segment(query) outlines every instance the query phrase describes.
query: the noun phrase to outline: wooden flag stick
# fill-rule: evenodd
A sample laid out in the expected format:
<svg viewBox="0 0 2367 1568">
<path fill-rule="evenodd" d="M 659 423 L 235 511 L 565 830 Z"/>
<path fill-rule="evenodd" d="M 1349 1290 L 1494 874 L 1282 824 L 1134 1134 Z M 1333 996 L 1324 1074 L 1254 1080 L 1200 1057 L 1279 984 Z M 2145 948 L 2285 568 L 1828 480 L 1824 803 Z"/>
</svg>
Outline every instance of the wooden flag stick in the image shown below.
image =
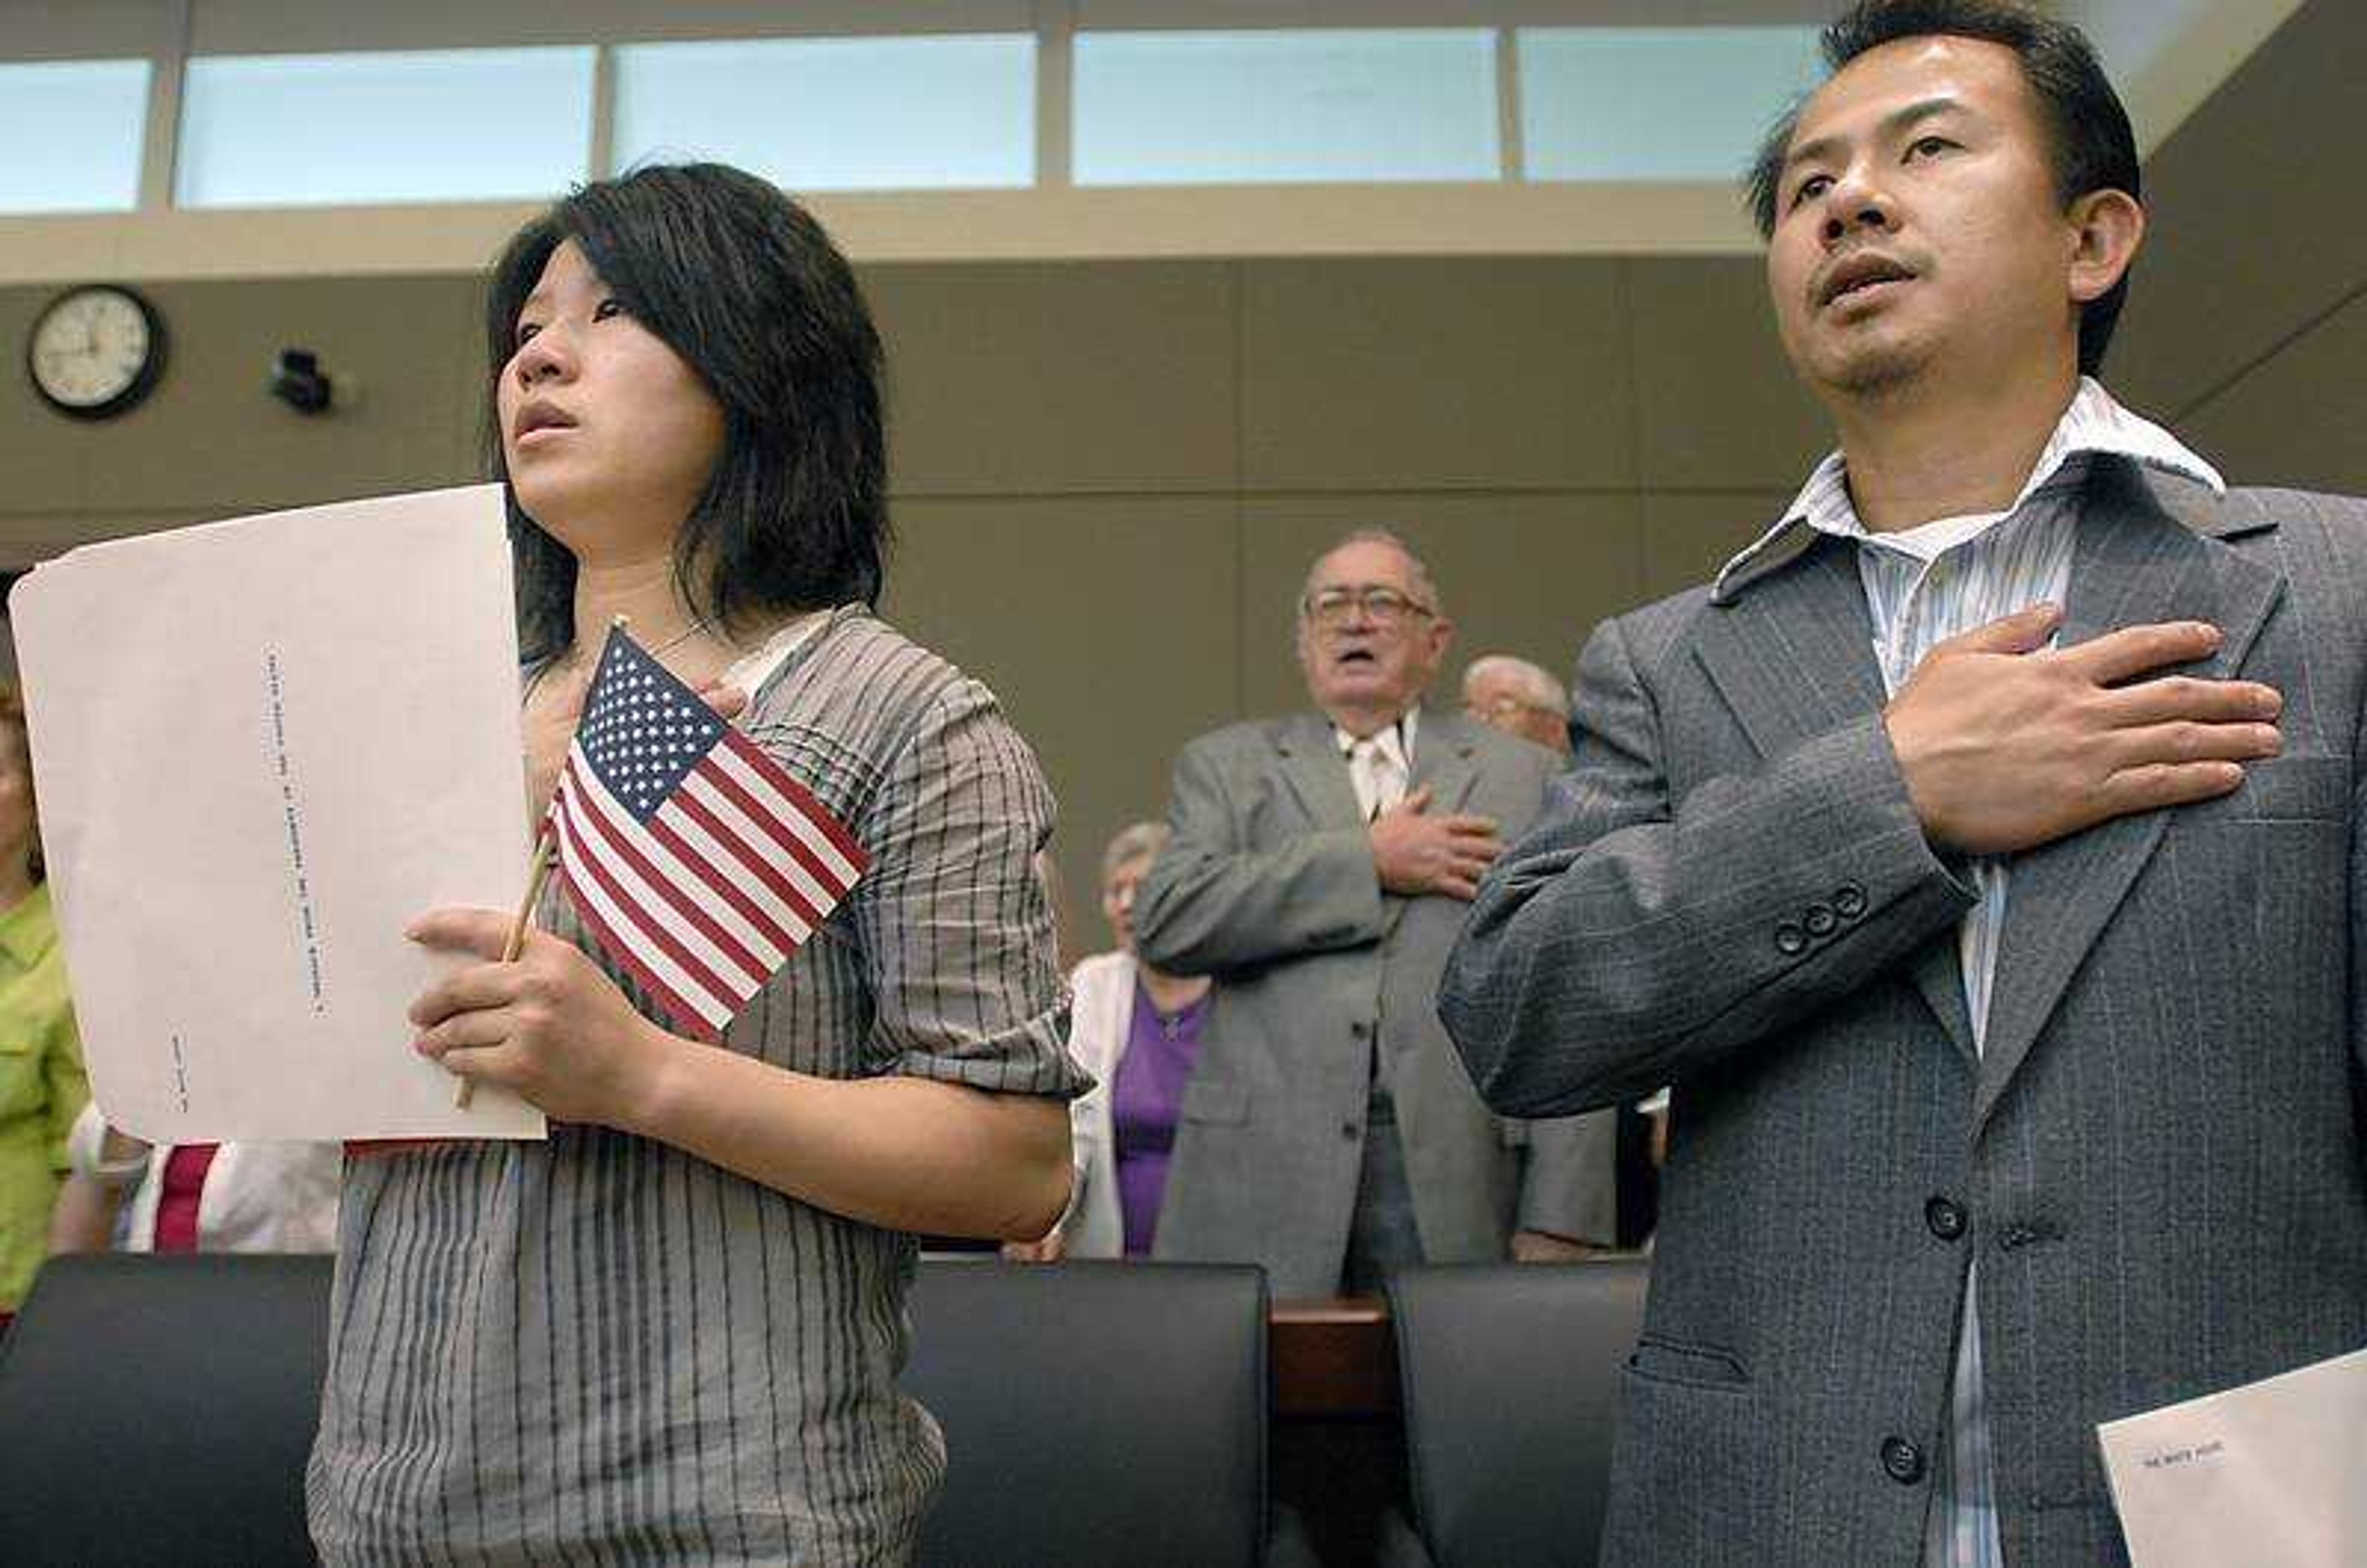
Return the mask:
<svg viewBox="0 0 2367 1568">
<path fill-rule="evenodd" d="M 531 926 L 532 915 L 551 865 L 556 840 L 547 804 L 544 819 L 537 840 L 527 886 L 516 912 L 501 960 L 504 964 L 515 962 L 523 948 L 526 934 Z M 457 1086 L 453 1101 L 458 1109 L 469 1109 L 473 1098 L 473 1081 L 462 1077 Z M 621 631 L 629 626 L 629 617 L 620 614 L 612 617 L 611 626 Z"/>
<path fill-rule="evenodd" d="M 515 962 L 523 949 L 526 935 L 532 924 L 532 915 L 552 863 L 555 837 L 547 819 L 536 843 L 527 890 L 519 905 L 500 961 L 505 964 Z M 459 1109 L 469 1109 L 473 1098 L 473 1081 L 464 1077 L 457 1084 L 453 1103 Z"/>
</svg>

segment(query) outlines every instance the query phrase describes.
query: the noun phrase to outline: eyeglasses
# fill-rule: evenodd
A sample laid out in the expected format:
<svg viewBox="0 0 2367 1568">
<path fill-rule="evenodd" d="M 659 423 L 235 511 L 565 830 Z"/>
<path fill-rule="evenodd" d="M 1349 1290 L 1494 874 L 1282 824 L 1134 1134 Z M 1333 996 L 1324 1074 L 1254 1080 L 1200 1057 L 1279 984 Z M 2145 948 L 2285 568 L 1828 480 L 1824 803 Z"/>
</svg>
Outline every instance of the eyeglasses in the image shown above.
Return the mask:
<svg viewBox="0 0 2367 1568">
<path fill-rule="evenodd" d="M 1345 625 L 1359 613 L 1366 620 L 1380 626 L 1396 626 L 1411 616 L 1433 616 L 1436 611 L 1396 589 L 1385 586 L 1369 586 L 1361 588 L 1333 587 L 1309 593 L 1302 602 L 1302 612 L 1315 626 L 1329 628 Z"/>
<path fill-rule="evenodd" d="M 1511 694 L 1503 694 L 1489 698 L 1467 701 L 1464 705 L 1465 716 L 1477 719 L 1504 718 L 1533 712 L 1558 718 L 1562 716 L 1550 706 L 1528 701 Z"/>
</svg>

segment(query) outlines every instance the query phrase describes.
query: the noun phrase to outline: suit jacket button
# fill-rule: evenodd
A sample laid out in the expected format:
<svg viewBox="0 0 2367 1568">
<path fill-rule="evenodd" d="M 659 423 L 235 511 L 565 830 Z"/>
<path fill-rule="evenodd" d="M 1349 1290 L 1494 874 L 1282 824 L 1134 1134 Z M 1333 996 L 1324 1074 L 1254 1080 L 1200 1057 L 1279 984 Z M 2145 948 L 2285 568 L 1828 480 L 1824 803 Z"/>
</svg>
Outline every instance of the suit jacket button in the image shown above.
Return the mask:
<svg viewBox="0 0 2367 1568">
<path fill-rule="evenodd" d="M 1809 938 L 1799 925 L 1787 921 L 1778 925 L 1775 930 L 1774 942 L 1779 952 L 1787 956 L 1797 955 L 1808 947 Z"/>
<path fill-rule="evenodd" d="M 1351 1032 L 1353 1036 L 1359 1039 L 1368 1038 L 1372 1032 L 1372 1025 L 1367 1021 L 1359 1020 L 1352 1024 Z"/>
<path fill-rule="evenodd" d="M 1811 903 L 1804 912 L 1802 925 L 1811 938 L 1822 938 L 1829 935 L 1837 929 L 1840 922 L 1834 907 L 1822 903 Z"/>
<path fill-rule="evenodd" d="M 1919 1483 L 1925 1475 L 1925 1459 L 1920 1448 L 1910 1441 L 1896 1435 L 1883 1439 L 1880 1448 L 1880 1461 L 1885 1472 L 1896 1482 L 1908 1486 Z"/>
<path fill-rule="evenodd" d="M 1853 883 L 1844 883 L 1832 895 L 1832 906 L 1836 913 L 1844 920 L 1855 920 L 1864 914 L 1868 906 L 1867 895 L 1862 886 Z"/>
<path fill-rule="evenodd" d="M 1960 1205 L 1945 1196 L 1933 1196 L 1925 1204 L 1924 1216 L 1931 1233 L 1941 1240 L 1952 1242 L 1961 1237 L 1966 1227 L 1966 1215 Z"/>
<path fill-rule="evenodd" d="M 1359 1137 L 1361 1131 L 1360 1124 L 1353 1119 L 1342 1122 L 1341 1131 L 1343 1140 L 1353 1142 Z"/>
</svg>

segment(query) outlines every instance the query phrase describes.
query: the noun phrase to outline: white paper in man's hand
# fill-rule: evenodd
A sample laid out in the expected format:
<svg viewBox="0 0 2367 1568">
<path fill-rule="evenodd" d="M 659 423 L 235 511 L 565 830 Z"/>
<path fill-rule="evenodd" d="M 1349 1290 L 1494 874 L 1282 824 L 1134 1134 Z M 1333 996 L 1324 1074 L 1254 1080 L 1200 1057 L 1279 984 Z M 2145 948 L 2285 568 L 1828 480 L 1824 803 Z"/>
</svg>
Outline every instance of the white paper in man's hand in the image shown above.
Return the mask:
<svg viewBox="0 0 2367 1568">
<path fill-rule="evenodd" d="M 2135 1568 L 2354 1568 L 2367 1562 L 2367 1349 L 2243 1386 L 2098 1427 L 2108 1475 Z"/>
<path fill-rule="evenodd" d="M 528 863 L 511 578 L 499 489 L 476 487 L 305 509 L 89 547 L 36 569 L 9 600 L 28 712 L 42 838 L 94 1095 L 111 1122 L 152 1142 L 441 1136 L 539 1137 L 542 1116 L 510 1094 L 486 1090 L 458 1110 L 450 1075 L 410 1051 L 406 1008 L 430 980 L 464 961 L 425 953 L 401 934 L 420 912 L 448 904 L 514 909 Z"/>
</svg>

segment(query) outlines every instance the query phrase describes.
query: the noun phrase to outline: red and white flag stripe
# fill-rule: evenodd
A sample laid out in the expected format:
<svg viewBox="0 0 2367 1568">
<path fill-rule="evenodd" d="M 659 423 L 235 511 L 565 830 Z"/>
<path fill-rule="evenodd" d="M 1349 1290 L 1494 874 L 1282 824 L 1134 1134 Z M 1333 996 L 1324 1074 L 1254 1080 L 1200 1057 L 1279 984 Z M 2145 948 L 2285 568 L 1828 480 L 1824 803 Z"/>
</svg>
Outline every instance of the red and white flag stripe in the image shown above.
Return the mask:
<svg viewBox="0 0 2367 1568">
<path fill-rule="evenodd" d="M 730 874 L 721 856 L 698 852 L 654 819 L 636 829 L 629 814 L 593 776 L 571 772 L 562 785 L 562 799 L 588 829 L 618 845 L 634 844 L 639 857 L 634 868 L 673 888 L 677 904 L 697 909 L 751 960 L 753 972 L 769 975 L 808 932 L 802 924 L 788 925 L 751 899 L 706 901 L 693 898 L 686 889 L 701 883 L 715 885 Z"/>
<path fill-rule="evenodd" d="M 824 807 L 738 731 L 729 731 L 644 821 L 611 795 L 577 744 L 572 748 L 550 810 L 562 875 L 581 915 L 602 942 L 684 1028 L 712 1039 L 825 918 L 863 873 L 868 857 Z"/>
</svg>

